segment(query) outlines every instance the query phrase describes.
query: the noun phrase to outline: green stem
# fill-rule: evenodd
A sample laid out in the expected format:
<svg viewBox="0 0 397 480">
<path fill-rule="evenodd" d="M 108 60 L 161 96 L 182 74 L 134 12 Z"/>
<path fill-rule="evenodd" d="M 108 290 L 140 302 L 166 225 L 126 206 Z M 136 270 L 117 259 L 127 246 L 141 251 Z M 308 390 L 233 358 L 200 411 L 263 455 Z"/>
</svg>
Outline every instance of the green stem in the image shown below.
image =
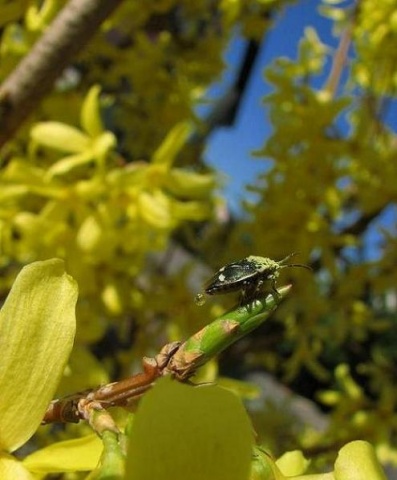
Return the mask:
<svg viewBox="0 0 397 480">
<path fill-rule="evenodd" d="M 101 438 L 104 446 L 98 467 L 85 479 L 88 480 L 123 480 L 125 471 L 125 457 L 120 442 L 122 435 L 118 430 L 114 423 L 113 419 L 107 411 L 99 409 L 99 410 L 92 408 L 89 412 L 89 422 L 96 432 Z"/>
<path fill-rule="evenodd" d="M 272 294 L 240 307 L 223 315 L 191 337 L 179 347 L 178 351 L 172 357 L 167 368 L 175 377 L 181 380 L 185 380 L 194 374 L 197 369 L 231 345 L 255 329 L 264 322 L 278 305 L 281 299 L 285 297 L 292 286 L 288 285 L 278 289 L 279 294 L 279 298 Z"/>
</svg>

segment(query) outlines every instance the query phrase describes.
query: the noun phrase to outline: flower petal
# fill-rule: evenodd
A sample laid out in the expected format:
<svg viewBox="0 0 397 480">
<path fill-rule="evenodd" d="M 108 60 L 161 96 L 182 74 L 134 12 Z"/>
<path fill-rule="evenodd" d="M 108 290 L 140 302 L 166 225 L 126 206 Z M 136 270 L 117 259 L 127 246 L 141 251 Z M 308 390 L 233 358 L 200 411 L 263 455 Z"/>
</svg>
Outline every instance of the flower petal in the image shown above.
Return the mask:
<svg viewBox="0 0 397 480">
<path fill-rule="evenodd" d="M 91 139 L 85 134 L 79 130 L 66 124 L 59 122 L 41 122 L 33 126 L 30 133 L 32 139 L 39 144 L 59 151 L 76 153 L 85 151 L 91 145 Z"/>
<path fill-rule="evenodd" d="M 334 476 L 336 480 L 365 480 L 369 479 L 374 480 L 387 480 L 386 477 L 378 460 L 374 449 L 371 444 L 365 441 L 352 441 L 340 449 L 335 464 Z"/>
<path fill-rule="evenodd" d="M 152 159 L 152 164 L 161 164 L 168 167 L 172 165 L 177 155 L 186 143 L 192 131 L 192 126 L 186 122 L 180 122 L 174 126 L 154 153 Z"/>
<path fill-rule="evenodd" d="M 87 132 L 90 137 L 96 137 L 102 134 L 104 130 L 100 114 L 99 101 L 99 97 L 101 90 L 100 86 L 96 85 L 91 87 L 86 96 L 82 105 L 80 122 L 85 131 Z"/>
<path fill-rule="evenodd" d="M 33 476 L 29 472 L 22 464 L 21 462 L 14 457 L 3 452 L 0 455 L 0 476 L 1 480 L 33 480 Z"/>
<path fill-rule="evenodd" d="M 75 305 L 77 298 L 77 287 L 75 281 L 65 273 L 63 260 L 54 259 L 41 262 L 36 262 L 24 268 L 18 276 L 0 313 L 0 344 L 2 352 L 0 366 L 0 449 L 12 451 L 27 441 L 38 427 L 46 409 L 55 392 L 73 345 L 75 330 Z"/>
<path fill-rule="evenodd" d="M 151 480 L 160 478 L 164 480 L 218 480 L 222 478 L 230 480 L 246 480 L 250 469 L 253 437 L 252 430 L 247 414 L 239 399 L 230 392 L 216 386 L 203 386 L 199 388 L 183 385 L 168 378 L 164 378 L 157 382 L 151 391 L 145 395 L 134 418 L 127 457 L 125 479 Z M 152 460 L 155 451 L 155 461 Z"/>
<path fill-rule="evenodd" d="M 23 461 L 23 465 L 30 471 L 36 473 L 54 473 L 84 471 L 91 471 L 97 466 L 103 449 L 103 443 L 95 433 L 81 438 L 59 442 L 39 450 L 28 456 Z"/>
</svg>

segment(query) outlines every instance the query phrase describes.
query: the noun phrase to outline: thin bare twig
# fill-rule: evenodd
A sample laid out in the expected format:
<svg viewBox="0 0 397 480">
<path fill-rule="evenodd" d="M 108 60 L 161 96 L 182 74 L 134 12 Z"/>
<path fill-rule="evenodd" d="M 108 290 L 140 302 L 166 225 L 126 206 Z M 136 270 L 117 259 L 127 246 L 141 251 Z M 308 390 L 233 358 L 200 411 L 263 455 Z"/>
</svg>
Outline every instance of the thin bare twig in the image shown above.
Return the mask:
<svg viewBox="0 0 397 480">
<path fill-rule="evenodd" d="M 334 56 L 331 70 L 326 82 L 324 89 L 330 93 L 333 98 L 336 94 L 342 74 L 344 68 L 346 64 L 348 52 L 351 44 L 352 36 L 352 25 L 349 25 L 343 32 L 336 52 Z"/>
<path fill-rule="evenodd" d="M 352 8 L 348 7 L 350 12 L 346 27 L 342 33 L 338 47 L 333 59 L 333 61 L 330 73 L 323 88 L 330 93 L 333 98 L 336 95 L 342 73 L 347 61 L 348 53 L 352 41 L 353 31 L 360 6 L 360 0 L 356 0 Z"/>
<path fill-rule="evenodd" d="M 103 21 L 118 7 L 122 0 L 70 0 L 54 20 L 26 57 L 22 60 L 0 87 L 0 147 L 6 143 L 50 90 L 55 81 L 70 62 L 85 46 L 96 32 Z"/>
</svg>

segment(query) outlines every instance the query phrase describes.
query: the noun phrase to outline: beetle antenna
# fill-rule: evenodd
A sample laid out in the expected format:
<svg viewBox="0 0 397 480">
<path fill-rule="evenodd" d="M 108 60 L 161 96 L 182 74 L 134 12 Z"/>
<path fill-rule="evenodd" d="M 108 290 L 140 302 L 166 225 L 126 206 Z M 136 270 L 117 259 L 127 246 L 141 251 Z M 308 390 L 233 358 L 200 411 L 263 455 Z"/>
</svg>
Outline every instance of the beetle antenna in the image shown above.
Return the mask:
<svg viewBox="0 0 397 480">
<path fill-rule="evenodd" d="M 282 267 L 299 267 L 307 269 L 311 271 L 313 270 L 310 266 L 303 264 L 288 264 L 286 265 L 282 265 Z"/>
<path fill-rule="evenodd" d="M 280 266 L 280 268 L 289 267 L 298 267 L 305 268 L 312 271 L 312 269 L 310 266 L 302 264 L 285 264 L 286 260 L 287 261 L 294 256 L 298 255 L 298 252 L 294 252 L 290 254 L 283 259 L 278 262 L 278 263 Z"/>
<path fill-rule="evenodd" d="M 287 261 L 294 256 L 298 254 L 298 252 L 294 252 L 288 255 L 284 258 L 278 262 L 281 265 L 285 263 Z M 288 265 L 283 265 L 286 266 Z"/>
</svg>

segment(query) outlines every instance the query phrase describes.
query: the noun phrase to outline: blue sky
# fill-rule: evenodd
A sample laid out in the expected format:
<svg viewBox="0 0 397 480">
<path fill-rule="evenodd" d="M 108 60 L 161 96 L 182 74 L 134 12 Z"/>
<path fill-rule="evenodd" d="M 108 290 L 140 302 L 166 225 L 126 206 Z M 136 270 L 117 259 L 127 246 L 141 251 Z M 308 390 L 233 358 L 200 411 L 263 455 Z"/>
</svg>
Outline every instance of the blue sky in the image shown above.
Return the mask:
<svg viewBox="0 0 397 480">
<path fill-rule="evenodd" d="M 238 212 L 241 199 L 247 195 L 244 186 L 255 181 L 256 176 L 265 169 L 265 162 L 251 157 L 249 153 L 262 147 L 271 130 L 262 101 L 263 97 L 271 91 L 270 86 L 265 83 L 263 72 L 277 57 L 286 56 L 293 59 L 297 57 L 299 42 L 307 25 L 315 28 L 322 42 L 335 47 L 337 43 L 331 32 L 332 24 L 329 20 L 319 15 L 317 8 L 320 0 L 304 0 L 286 8 L 277 18 L 274 28 L 267 33 L 259 54 L 235 124 L 231 127 L 218 129 L 210 138 L 205 154 L 205 161 L 225 175 L 225 192 L 230 207 L 234 212 Z M 232 81 L 243 53 L 244 45 L 240 38 L 236 37 L 232 42 L 224 57 L 229 67 L 222 81 L 212 87 L 208 96 L 215 96 L 218 92 L 222 92 L 227 84 Z"/>
<path fill-rule="evenodd" d="M 262 103 L 263 97 L 271 92 L 271 86 L 264 81 L 264 69 L 278 57 L 283 56 L 293 59 L 297 58 L 299 43 L 307 26 L 314 27 L 321 41 L 332 48 L 337 48 L 338 40 L 332 33 L 333 22 L 317 13 L 321 0 L 302 0 L 289 6 L 277 17 L 274 28 L 267 33 L 263 43 L 241 105 L 235 124 L 231 127 L 217 129 L 210 138 L 205 154 L 205 161 L 214 167 L 225 176 L 224 192 L 230 208 L 235 213 L 241 213 L 241 200 L 249 198 L 244 186 L 254 183 L 258 174 L 266 170 L 266 161 L 253 157 L 249 153 L 262 147 L 271 132 L 271 125 L 267 118 L 266 110 Z M 373 259 L 381 253 L 382 234 L 380 228 L 390 228 L 397 223 L 397 208 L 391 204 L 368 230 L 365 236 L 365 255 Z M 224 92 L 225 85 L 233 81 L 244 47 L 242 40 L 236 35 L 224 57 L 229 67 L 222 79 L 209 90 L 209 97 Z M 394 114 L 397 102 L 393 102 L 387 118 L 390 127 L 397 132 L 397 121 Z M 322 85 L 327 78 L 331 64 L 330 60 L 318 80 L 318 85 Z"/>
</svg>

